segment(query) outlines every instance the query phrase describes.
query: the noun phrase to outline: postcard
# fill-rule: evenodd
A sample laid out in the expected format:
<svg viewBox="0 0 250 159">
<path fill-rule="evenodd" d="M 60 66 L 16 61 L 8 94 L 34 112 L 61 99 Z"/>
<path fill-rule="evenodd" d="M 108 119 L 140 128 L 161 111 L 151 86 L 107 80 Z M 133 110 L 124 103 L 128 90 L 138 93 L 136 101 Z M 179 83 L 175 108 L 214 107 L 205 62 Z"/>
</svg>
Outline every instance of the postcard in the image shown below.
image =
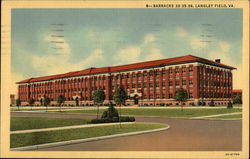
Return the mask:
<svg viewBox="0 0 250 159">
<path fill-rule="evenodd" d="M 1 54 L 1 157 L 6 158 L 187 158 L 248 158 L 249 148 L 249 14 L 249 1 L 104 1 L 44 1 L 40 0 L 18 1 L 2 1 Z"/>
</svg>

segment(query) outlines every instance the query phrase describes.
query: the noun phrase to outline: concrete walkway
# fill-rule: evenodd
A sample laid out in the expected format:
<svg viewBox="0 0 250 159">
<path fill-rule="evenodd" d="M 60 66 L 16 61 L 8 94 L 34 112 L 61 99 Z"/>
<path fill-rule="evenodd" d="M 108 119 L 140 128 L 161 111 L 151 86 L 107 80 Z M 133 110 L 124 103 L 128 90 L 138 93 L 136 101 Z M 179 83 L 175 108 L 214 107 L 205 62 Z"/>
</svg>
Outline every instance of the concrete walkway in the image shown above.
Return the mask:
<svg viewBox="0 0 250 159">
<path fill-rule="evenodd" d="M 67 129 L 82 128 L 95 127 L 102 126 L 117 125 L 121 123 L 103 123 L 105 124 L 93 124 L 79 125 L 69 126 L 59 127 L 49 128 L 35 129 L 23 130 L 11 131 L 10 134 L 15 134 L 26 133 L 41 132 L 48 131 L 63 130 Z M 124 125 L 122 124 L 133 124 L 136 122 L 124 122 L 120 124 Z"/>
<path fill-rule="evenodd" d="M 209 115 L 205 116 L 193 117 L 189 119 L 200 119 L 214 117 L 224 116 L 233 115 L 242 114 L 242 112 L 236 112 L 232 113 L 220 114 L 213 115 Z"/>
</svg>

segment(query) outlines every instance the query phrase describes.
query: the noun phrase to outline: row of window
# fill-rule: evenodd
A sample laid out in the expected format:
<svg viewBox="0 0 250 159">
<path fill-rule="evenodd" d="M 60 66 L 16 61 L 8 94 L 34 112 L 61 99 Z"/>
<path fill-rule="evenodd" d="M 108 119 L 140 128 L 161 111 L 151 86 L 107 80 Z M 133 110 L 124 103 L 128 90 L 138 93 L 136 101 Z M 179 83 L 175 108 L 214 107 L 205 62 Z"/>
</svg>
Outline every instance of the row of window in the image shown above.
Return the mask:
<svg viewBox="0 0 250 159">
<path fill-rule="evenodd" d="M 226 82 L 211 81 L 200 81 L 200 86 L 209 86 L 224 87 L 229 87 L 232 85 L 230 83 Z"/>
<path fill-rule="evenodd" d="M 72 91 L 77 91 L 77 88 L 70 88 L 72 89 L 66 89 L 69 91 L 67 92 Z M 179 86 L 180 85 L 180 81 L 175 81 L 175 86 Z M 182 85 L 186 85 L 186 80 L 182 80 Z M 173 81 L 169 81 L 169 86 L 173 86 Z M 88 88 L 86 87 L 81 89 L 83 90 L 81 91 L 88 91 Z M 189 80 L 189 85 L 193 85 L 193 81 L 191 80 Z M 138 83 L 137 86 L 137 88 L 141 88 L 141 83 Z M 143 88 L 147 88 L 147 83 L 144 83 L 143 86 Z M 149 87 L 151 88 L 153 87 L 153 83 L 149 83 Z M 164 82 L 162 82 L 162 87 L 165 87 L 166 83 Z M 36 94 L 37 93 L 41 93 L 41 90 L 33 92 Z M 137 85 L 133 83 L 132 86 L 132 88 L 135 88 L 136 86 Z M 159 87 L 159 83 L 155 83 L 155 87 Z M 129 89 L 130 87 L 130 85 L 127 85 L 126 88 Z M 48 93 L 52 93 L 52 90 L 48 90 Z M 105 89 L 105 86 L 102 86 L 104 87 L 100 87 L 103 89 Z M 112 85 L 112 89 L 114 89 L 114 85 Z M 93 89 L 97 89 L 97 87 L 93 87 Z M 78 88 L 78 91 L 80 91 L 80 88 Z M 45 90 L 45 93 L 47 93 L 47 90 Z M 56 90 L 56 94 L 57 92 L 59 90 Z M 51 87 L 50 89 L 52 89 Z"/>
</svg>

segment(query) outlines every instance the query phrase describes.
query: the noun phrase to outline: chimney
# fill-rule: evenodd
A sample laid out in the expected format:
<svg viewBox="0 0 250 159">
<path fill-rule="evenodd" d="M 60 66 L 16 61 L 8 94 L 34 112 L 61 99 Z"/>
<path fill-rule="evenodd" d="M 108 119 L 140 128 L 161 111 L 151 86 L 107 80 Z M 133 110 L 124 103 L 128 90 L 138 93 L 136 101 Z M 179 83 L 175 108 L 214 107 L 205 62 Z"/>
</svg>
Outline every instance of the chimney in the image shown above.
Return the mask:
<svg viewBox="0 0 250 159">
<path fill-rule="evenodd" d="M 221 61 L 221 59 L 215 59 L 215 62 L 220 63 Z"/>
</svg>

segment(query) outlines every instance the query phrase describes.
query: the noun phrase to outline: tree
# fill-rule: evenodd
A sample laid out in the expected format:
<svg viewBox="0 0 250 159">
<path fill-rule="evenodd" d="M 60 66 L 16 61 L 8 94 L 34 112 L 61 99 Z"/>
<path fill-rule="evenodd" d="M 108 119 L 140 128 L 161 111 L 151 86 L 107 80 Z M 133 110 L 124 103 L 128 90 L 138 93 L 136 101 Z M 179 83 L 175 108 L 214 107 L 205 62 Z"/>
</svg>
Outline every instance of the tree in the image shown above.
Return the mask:
<svg viewBox="0 0 250 159">
<path fill-rule="evenodd" d="M 28 102 L 31 107 L 31 111 L 33 106 L 33 105 L 35 101 L 33 98 L 29 98 Z"/>
<path fill-rule="evenodd" d="M 59 104 L 60 108 L 60 113 L 61 111 L 61 107 L 62 103 L 64 103 L 66 99 L 65 98 L 63 95 L 61 95 L 57 97 L 57 103 Z"/>
<path fill-rule="evenodd" d="M 76 106 L 79 106 L 79 98 L 77 97 L 75 98 Z"/>
<path fill-rule="evenodd" d="M 99 104 L 103 103 L 105 99 L 105 92 L 102 90 L 95 90 L 93 93 L 93 100 L 94 102 L 97 106 L 97 118 L 98 120 L 99 112 Z"/>
<path fill-rule="evenodd" d="M 242 104 L 242 100 L 240 96 L 238 95 L 236 95 L 233 100 L 233 103 L 236 104 Z"/>
<path fill-rule="evenodd" d="M 41 106 L 45 105 L 44 104 L 43 102 L 43 98 L 41 98 L 40 101 Z"/>
<path fill-rule="evenodd" d="M 47 113 L 47 108 L 51 101 L 50 98 L 45 96 L 43 100 L 44 107 L 45 105 L 46 107 L 46 111 Z"/>
<path fill-rule="evenodd" d="M 177 100 L 181 105 L 181 111 L 183 111 L 183 102 L 185 102 L 188 98 L 188 94 L 186 90 L 182 88 L 180 88 L 176 91 L 175 96 L 175 100 Z"/>
<path fill-rule="evenodd" d="M 127 98 L 127 95 L 123 87 L 119 87 L 115 92 L 113 98 L 113 99 L 117 105 L 118 104 L 120 107 L 120 116 L 119 114 L 120 118 L 119 116 L 120 127 L 121 129 L 121 107 L 122 103 L 124 106 Z"/>
<path fill-rule="evenodd" d="M 16 100 L 16 106 L 18 107 L 18 111 L 21 104 L 21 100 L 19 98 L 17 99 Z"/>
</svg>

